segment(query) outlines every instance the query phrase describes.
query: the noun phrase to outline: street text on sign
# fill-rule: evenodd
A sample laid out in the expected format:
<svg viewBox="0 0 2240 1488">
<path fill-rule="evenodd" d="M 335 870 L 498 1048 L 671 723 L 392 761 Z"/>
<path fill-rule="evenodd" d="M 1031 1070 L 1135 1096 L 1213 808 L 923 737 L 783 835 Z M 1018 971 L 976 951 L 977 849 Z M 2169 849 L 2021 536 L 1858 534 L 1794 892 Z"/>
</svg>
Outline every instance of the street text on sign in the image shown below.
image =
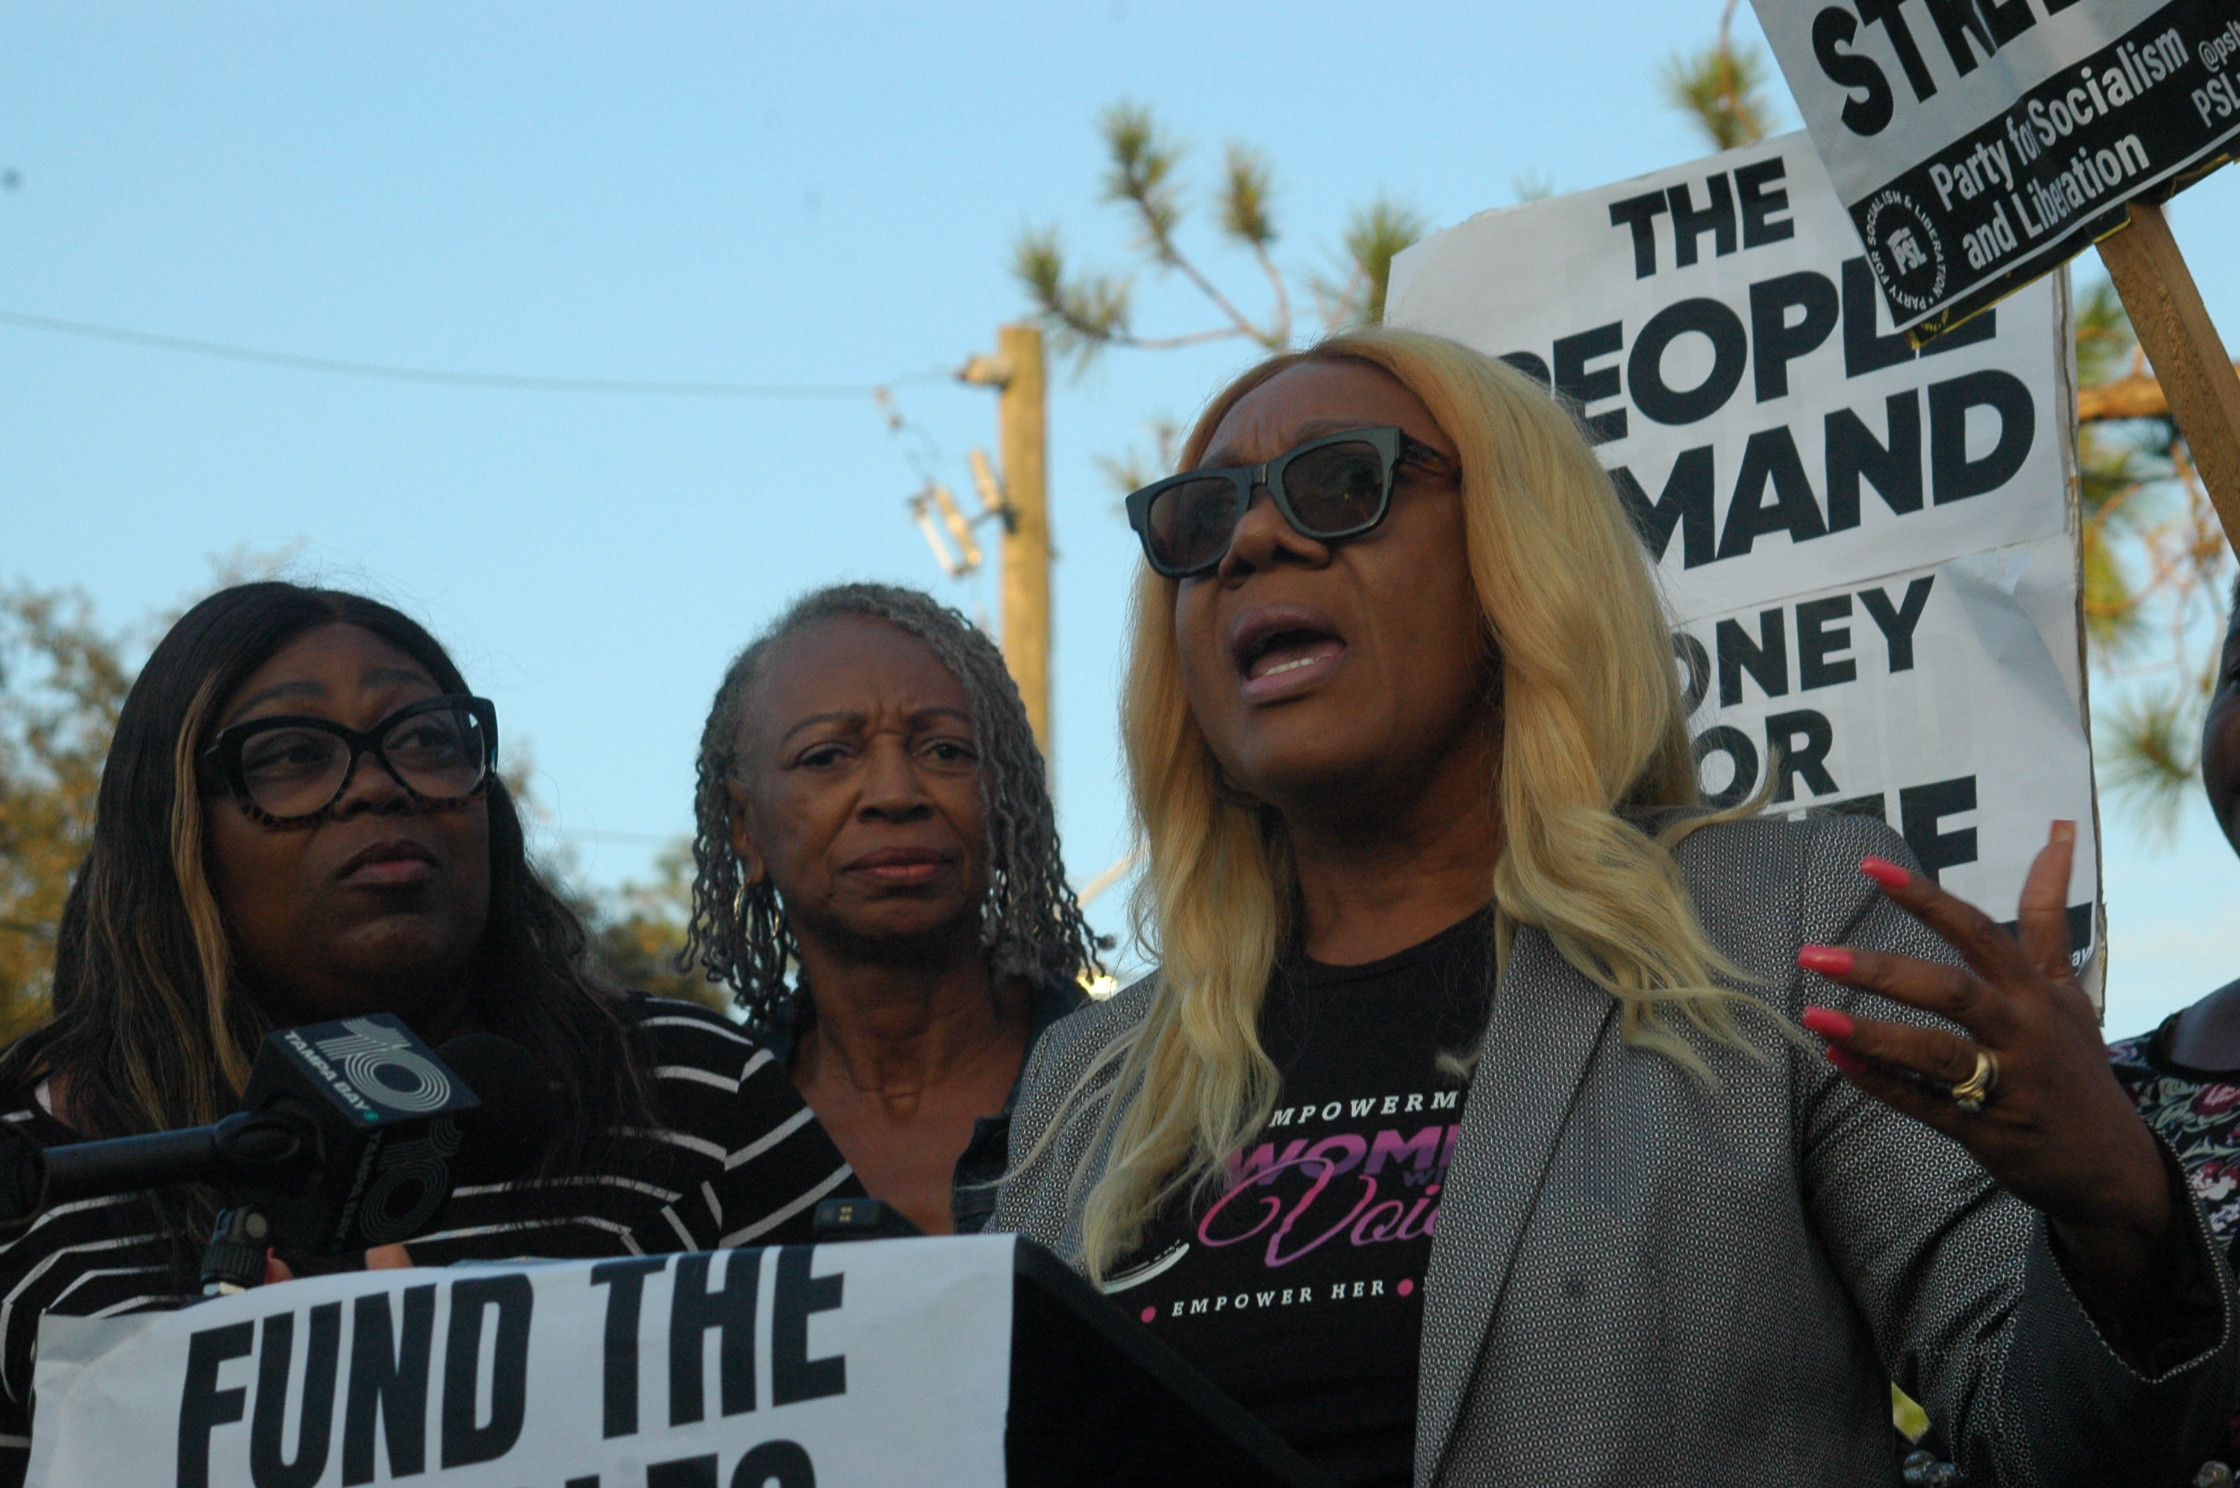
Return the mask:
<svg viewBox="0 0 2240 1488">
<path fill-rule="evenodd" d="M 2240 18 L 2226 0 L 1759 0 L 1759 18 L 1901 330 L 1940 330 L 2061 263 L 2117 225 L 2130 198 L 2182 184 L 2228 157 L 2240 128 Z"/>
</svg>

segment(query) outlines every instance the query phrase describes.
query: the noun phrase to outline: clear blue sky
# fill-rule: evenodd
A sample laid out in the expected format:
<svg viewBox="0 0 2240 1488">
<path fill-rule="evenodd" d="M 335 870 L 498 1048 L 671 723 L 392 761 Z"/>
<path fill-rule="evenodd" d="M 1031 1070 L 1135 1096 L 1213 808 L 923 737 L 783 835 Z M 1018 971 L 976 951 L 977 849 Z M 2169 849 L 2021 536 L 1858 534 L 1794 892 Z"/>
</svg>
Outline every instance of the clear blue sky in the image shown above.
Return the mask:
<svg viewBox="0 0 2240 1488">
<path fill-rule="evenodd" d="M 1124 235 L 1096 202 L 1095 113 L 1122 97 L 1153 104 L 1212 163 L 1232 135 L 1265 146 L 1277 168 L 1285 263 L 1324 268 L 1347 206 L 1389 188 L 1442 224 L 1513 199 L 1520 175 L 1575 190 L 1703 153 L 1656 87 L 1662 60 L 1712 37 L 1717 0 L 1614 0 L 1586 5 L 1109 4 L 92 6 L 13 4 L 0 22 L 0 199 L 0 309 L 356 361 L 533 375 L 854 385 L 892 381 L 911 436 L 890 435 L 870 401 L 666 399 L 432 388 L 240 365 L 0 325 L 0 579 L 85 587 L 108 623 L 131 623 L 208 585 L 213 555 L 301 546 L 296 572 L 381 593 L 427 618 L 533 753 L 551 830 L 598 883 L 645 875 L 654 844 L 688 828 L 692 748 L 723 661 L 794 591 L 843 576 L 898 580 L 992 609 L 992 587 L 944 581 L 903 510 L 924 466 L 961 489 L 967 449 L 992 440 L 992 400 L 942 377 L 1023 307 L 1004 265 L 1021 226 L 1056 220 L 1084 256 L 1111 259 Z M 1184 415 L 1247 354 L 1233 344 L 1176 356 L 1120 355 L 1054 394 L 1059 800 L 1071 866 L 1085 881 L 1124 848 L 1111 706 L 1131 542 L 1093 457 L 1127 446 L 1148 414 Z M 2152 857 L 2112 823 L 2113 1029 L 2130 1030 L 2240 969 L 2240 870 L 2200 812 L 2175 853 Z M 2175 220 L 2227 335 L 2240 331 L 2240 179 L 2227 172 L 2184 199 Z M 1180 290 L 1146 283 L 1145 329 L 1193 329 L 1203 318 Z M 1216 258 L 1249 297 L 1250 265 Z"/>
</svg>

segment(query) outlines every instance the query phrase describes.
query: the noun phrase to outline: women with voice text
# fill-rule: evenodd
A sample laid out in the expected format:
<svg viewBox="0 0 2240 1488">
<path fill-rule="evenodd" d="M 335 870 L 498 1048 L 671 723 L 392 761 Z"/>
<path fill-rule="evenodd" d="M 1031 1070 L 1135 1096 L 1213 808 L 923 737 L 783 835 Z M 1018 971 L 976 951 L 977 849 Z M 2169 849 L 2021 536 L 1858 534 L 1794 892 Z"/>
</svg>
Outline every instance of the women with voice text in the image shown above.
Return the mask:
<svg viewBox="0 0 2240 1488">
<path fill-rule="evenodd" d="M 1026 1053 L 1045 1028 L 1083 1003 L 1082 979 L 1098 970 L 1091 936 L 1066 884 L 1041 753 L 997 648 L 964 617 L 917 591 L 855 583 L 806 594 L 733 662 L 715 699 L 699 753 L 691 950 L 712 979 L 729 985 L 754 1032 L 768 1044 L 868 1189 L 926 1232 L 973 1231 L 985 1223 L 1004 1166 L 1011 1099 Z"/>
<path fill-rule="evenodd" d="M 1184 450 L 1184 472 L 1129 498 L 1145 553 L 1122 719 L 1161 971 L 1053 1030 L 1026 1073 L 996 1225 L 1054 1246 L 1292 1443 L 1348 1483 L 1889 1484 L 1899 1475 L 1886 1381 L 1920 1399 L 1975 1485 L 2183 1482 L 2218 1442 L 2237 1372 L 2230 1285 L 2174 1168 L 2110 1077 L 2089 1005 L 2070 975 L 2062 914 L 2072 834 L 2058 824 L 2023 893 L 2021 944 L 1911 870 L 1896 835 L 1856 816 L 1791 822 L 1704 813 L 1654 582 L 1618 498 L 1567 414 L 1526 378 L 1451 341 L 1382 329 L 1265 361 L 1215 397 Z"/>
<path fill-rule="evenodd" d="M 397 1015 L 431 1046 L 467 1031 L 499 1035 L 527 1048 L 552 1089 L 557 1118 L 544 1152 L 521 1154 L 512 1182 L 459 1188 L 410 1243 L 412 1262 L 624 1254 L 809 1239 L 815 1197 L 860 1192 L 828 1142 L 799 1130 L 800 1098 L 730 1023 L 701 1007 L 626 993 L 586 971 L 584 930 L 527 861 L 520 817 L 496 769 L 497 717 L 423 628 L 388 606 L 354 595 L 276 582 L 224 589 L 187 611 L 155 649 L 124 702 L 104 768 L 90 850 L 73 883 L 58 935 L 50 1021 L 0 1055 L 0 1112 L 43 1146 L 211 1123 L 236 1108 L 254 1051 L 268 1030 L 377 1012 Z M 56 1205 L 0 1250 L 0 1485 L 21 1482 L 28 1460 L 33 1351 L 40 1314 L 104 1315 L 180 1306 L 193 1299 L 217 1200 L 199 1188 Z M 275 1275 L 314 1263 L 282 1255 Z"/>
</svg>

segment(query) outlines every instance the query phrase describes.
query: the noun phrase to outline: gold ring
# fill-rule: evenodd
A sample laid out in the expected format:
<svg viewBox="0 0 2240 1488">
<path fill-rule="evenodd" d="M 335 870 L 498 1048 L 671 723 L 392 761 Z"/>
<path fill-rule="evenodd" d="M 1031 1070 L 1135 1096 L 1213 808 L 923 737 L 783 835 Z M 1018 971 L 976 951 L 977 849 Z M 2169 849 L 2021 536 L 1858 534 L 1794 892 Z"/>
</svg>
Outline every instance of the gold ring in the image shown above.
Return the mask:
<svg viewBox="0 0 2240 1488">
<path fill-rule="evenodd" d="M 1999 1072 L 1996 1057 L 1989 1051 L 1978 1048 L 1976 1052 L 1976 1063 L 1973 1071 L 1967 1079 L 1952 1086 L 1950 1092 L 1953 1103 L 1962 1111 L 1969 1114 L 1979 1114 L 1995 1090 Z"/>
</svg>

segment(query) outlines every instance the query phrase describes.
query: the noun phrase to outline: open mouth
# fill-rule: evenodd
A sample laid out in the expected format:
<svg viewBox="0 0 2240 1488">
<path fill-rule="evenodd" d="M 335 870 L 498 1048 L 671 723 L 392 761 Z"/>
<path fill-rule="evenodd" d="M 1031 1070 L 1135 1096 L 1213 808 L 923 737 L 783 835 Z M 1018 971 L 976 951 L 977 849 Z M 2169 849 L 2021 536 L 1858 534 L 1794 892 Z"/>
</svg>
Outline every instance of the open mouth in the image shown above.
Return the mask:
<svg viewBox="0 0 2240 1488">
<path fill-rule="evenodd" d="M 1249 649 L 1243 660 L 1243 671 L 1247 681 L 1258 681 L 1308 669 L 1334 658 L 1345 649 L 1343 641 L 1333 635 L 1309 629 L 1295 629 L 1276 633 Z"/>
<path fill-rule="evenodd" d="M 1303 607 L 1284 606 L 1267 609 L 1247 617 L 1232 633 L 1232 656 L 1248 697 L 1257 700 L 1286 695 L 1312 685 L 1337 667 L 1348 649 L 1346 640 L 1323 615 Z"/>
</svg>

